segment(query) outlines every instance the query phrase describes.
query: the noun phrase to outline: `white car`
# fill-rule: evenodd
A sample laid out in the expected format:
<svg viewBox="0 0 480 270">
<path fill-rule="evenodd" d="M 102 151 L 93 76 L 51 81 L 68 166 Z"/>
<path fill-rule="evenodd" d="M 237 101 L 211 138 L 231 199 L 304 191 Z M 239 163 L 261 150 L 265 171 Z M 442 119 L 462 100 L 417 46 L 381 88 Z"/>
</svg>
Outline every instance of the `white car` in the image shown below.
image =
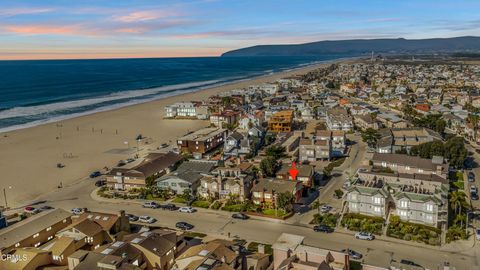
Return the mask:
<svg viewBox="0 0 480 270">
<path fill-rule="evenodd" d="M 194 208 L 190 207 L 180 207 L 178 211 L 184 213 L 194 213 L 196 210 Z"/>
<path fill-rule="evenodd" d="M 322 207 L 321 205 L 320 212 L 325 213 L 327 213 L 331 211 L 332 210 L 332 206 L 328 205 L 323 205 Z"/>
<path fill-rule="evenodd" d="M 355 234 L 355 238 L 358 239 L 362 240 L 366 240 L 370 241 L 375 239 L 375 236 L 372 234 L 368 232 L 359 232 Z"/>
<path fill-rule="evenodd" d="M 475 185 L 471 185 L 473 186 L 470 186 L 470 193 L 477 193 L 478 191 L 477 187 Z"/>
<path fill-rule="evenodd" d="M 85 212 L 84 211 L 82 208 L 74 208 L 70 211 L 75 215 L 80 215 Z"/>
<path fill-rule="evenodd" d="M 156 221 L 156 219 L 152 217 L 148 216 L 140 216 L 138 220 L 140 222 L 145 223 L 149 223 L 149 224 L 157 222 Z"/>
</svg>

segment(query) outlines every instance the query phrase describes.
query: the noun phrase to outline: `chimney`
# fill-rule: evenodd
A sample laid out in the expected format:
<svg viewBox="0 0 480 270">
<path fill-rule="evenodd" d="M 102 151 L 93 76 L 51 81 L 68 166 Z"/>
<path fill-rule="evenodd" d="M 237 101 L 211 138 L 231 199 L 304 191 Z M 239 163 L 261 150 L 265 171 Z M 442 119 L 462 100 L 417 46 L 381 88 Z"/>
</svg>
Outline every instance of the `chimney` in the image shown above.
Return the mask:
<svg viewBox="0 0 480 270">
<path fill-rule="evenodd" d="M 226 256 L 222 256 L 221 259 L 222 262 L 225 263 L 226 263 Z"/>
<path fill-rule="evenodd" d="M 258 247 L 258 253 L 266 254 L 265 253 L 265 245 L 263 244 L 259 244 Z"/>
<path fill-rule="evenodd" d="M 118 214 L 119 217 L 124 217 L 125 215 L 125 210 L 120 210 Z"/>
</svg>

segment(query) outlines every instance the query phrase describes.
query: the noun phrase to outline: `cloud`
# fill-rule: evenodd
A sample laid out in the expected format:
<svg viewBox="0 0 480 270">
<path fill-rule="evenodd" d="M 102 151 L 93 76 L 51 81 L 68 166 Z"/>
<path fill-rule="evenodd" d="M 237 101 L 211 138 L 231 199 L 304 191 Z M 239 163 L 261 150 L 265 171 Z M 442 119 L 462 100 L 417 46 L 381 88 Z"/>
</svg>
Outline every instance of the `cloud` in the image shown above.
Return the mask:
<svg viewBox="0 0 480 270">
<path fill-rule="evenodd" d="M 0 17 L 9 17 L 21 15 L 38 14 L 51 12 L 55 9 L 51 8 L 35 8 L 29 7 L 31 8 L 4 8 L 0 9 Z"/>
<path fill-rule="evenodd" d="M 68 26 L 46 25 L 42 25 L 36 24 L 34 25 L 10 25 L 0 26 L 0 30 L 1 29 L 7 32 L 12 33 L 26 35 L 40 35 L 44 34 L 65 35 L 73 35 L 80 32 L 80 27 L 73 25 Z"/>
<path fill-rule="evenodd" d="M 113 17 L 114 20 L 120 22 L 127 23 L 142 22 L 155 20 L 174 17 L 180 16 L 179 15 L 176 11 L 164 9 L 165 10 L 143 11 L 137 11 L 129 13 L 125 15 L 117 15 Z"/>
</svg>

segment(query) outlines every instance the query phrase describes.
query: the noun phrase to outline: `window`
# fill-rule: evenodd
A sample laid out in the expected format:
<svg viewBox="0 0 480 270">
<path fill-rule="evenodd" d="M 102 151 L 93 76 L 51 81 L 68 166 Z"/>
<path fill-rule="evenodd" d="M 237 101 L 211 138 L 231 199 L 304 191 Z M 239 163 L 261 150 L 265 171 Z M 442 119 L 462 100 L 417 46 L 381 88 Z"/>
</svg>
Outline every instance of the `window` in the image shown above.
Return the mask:
<svg viewBox="0 0 480 270">
<path fill-rule="evenodd" d="M 387 163 L 385 162 L 383 162 L 381 163 L 382 167 L 387 167 Z"/>
<path fill-rule="evenodd" d="M 16 243 L 15 246 L 15 247 L 19 247 L 20 245 L 20 243 Z"/>
<path fill-rule="evenodd" d="M 409 207 L 408 206 L 408 201 L 400 201 L 400 207 L 405 208 Z"/>
<path fill-rule="evenodd" d="M 381 212 L 381 208 L 379 207 L 374 207 L 374 212 L 379 213 Z"/>
<path fill-rule="evenodd" d="M 50 231 L 52 228 L 53 227 L 48 227 L 46 230 L 46 231 Z"/>
<path fill-rule="evenodd" d="M 356 203 L 350 203 L 350 207 L 353 209 L 357 209 L 358 208 L 358 204 Z"/>
<path fill-rule="evenodd" d="M 53 236 L 50 236 L 46 239 L 49 240 L 53 239 Z"/>
<path fill-rule="evenodd" d="M 427 204 L 426 207 L 427 211 L 431 211 L 429 212 L 433 211 L 433 205 L 431 204 Z"/>
<path fill-rule="evenodd" d="M 433 216 L 430 214 L 426 214 L 426 220 L 429 221 L 433 221 Z"/>
<path fill-rule="evenodd" d="M 382 199 L 378 197 L 374 197 L 373 200 L 374 198 L 374 203 L 376 204 L 380 204 L 382 200 Z"/>
<path fill-rule="evenodd" d="M 33 235 L 33 238 L 35 238 L 39 236 L 39 233 L 37 233 Z"/>
<path fill-rule="evenodd" d="M 410 166 L 406 166 L 405 168 L 406 170 L 410 170 Z"/>
<path fill-rule="evenodd" d="M 271 194 L 267 194 L 267 193 L 264 195 L 265 199 L 271 199 Z"/>
<path fill-rule="evenodd" d="M 173 182 L 169 184 L 171 185 L 169 186 L 176 187 L 177 185 L 177 184 Z"/>
<path fill-rule="evenodd" d="M 419 174 L 420 173 L 423 173 L 425 171 L 422 169 L 418 169 Z"/>
<path fill-rule="evenodd" d="M 407 215 L 407 211 L 401 210 L 398 211 L 398 212 L 400 216 L 406 217 Z"/>
</svg>

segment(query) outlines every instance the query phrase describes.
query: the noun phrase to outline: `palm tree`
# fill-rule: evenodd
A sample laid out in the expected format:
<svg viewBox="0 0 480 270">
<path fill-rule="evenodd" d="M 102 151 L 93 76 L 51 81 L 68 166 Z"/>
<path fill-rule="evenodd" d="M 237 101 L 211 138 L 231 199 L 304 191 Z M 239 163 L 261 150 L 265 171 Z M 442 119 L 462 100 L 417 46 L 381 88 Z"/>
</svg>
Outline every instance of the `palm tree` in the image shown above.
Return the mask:
<svg viewBox="0 0 480 270">
<path fill-rule="evenodd" d="M 467 209 L 469 206 L 466 199 L 466 194 L 462 191 L 457 191 L 459 190 L 455 191 L 452 191 L 450 194 L 450 200 L 451 208 L 454 209 L 456 215 L 462 213 L 462 206 L 463 208 L 463 209 Z"/>
</svg>

